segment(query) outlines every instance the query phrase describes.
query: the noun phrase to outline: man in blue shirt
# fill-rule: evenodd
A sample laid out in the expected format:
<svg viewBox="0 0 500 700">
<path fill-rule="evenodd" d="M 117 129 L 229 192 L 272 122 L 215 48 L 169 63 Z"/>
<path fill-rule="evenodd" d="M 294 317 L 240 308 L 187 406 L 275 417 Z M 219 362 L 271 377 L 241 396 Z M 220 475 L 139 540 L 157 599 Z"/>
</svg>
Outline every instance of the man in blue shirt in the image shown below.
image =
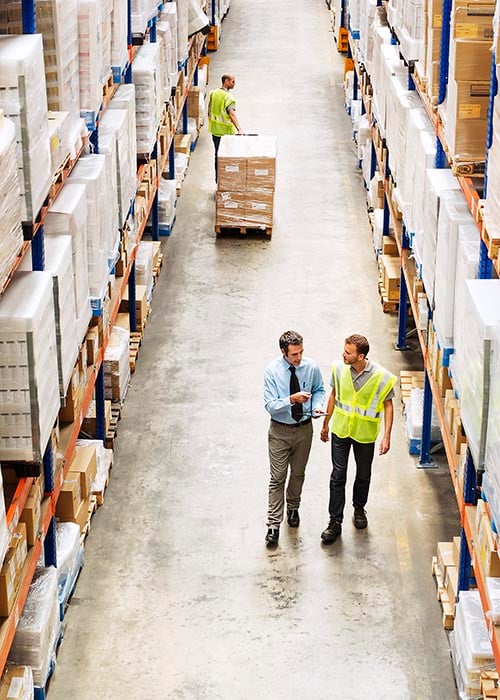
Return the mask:
<svg viewBox="0 0 500 700">
<path fill-rule="evenodd" d="M 323 405 L 325 398 L 325 391 L 320 370 L 311 359 L 303 357 L 303 337 L 295 331 L 287 331 L 278 339 L 282 355 L 271 362 L 266 368 L 264 378 L 264 395 L 265 407 L 271 417 L 268 438 L 270 469 L 268 528 L 265 540 L 268 547 L 277 546 L 279 538 L 279 529 L 284 515 L 285 483 L 290 466 L 290 474 L 286 491 L 287 521 L 290 527 L 298 527 L 300 521 L 299 510 L 306 466 L 310 451 L 313 432 L 311 418 L 323 415 Z"/>
</svg>

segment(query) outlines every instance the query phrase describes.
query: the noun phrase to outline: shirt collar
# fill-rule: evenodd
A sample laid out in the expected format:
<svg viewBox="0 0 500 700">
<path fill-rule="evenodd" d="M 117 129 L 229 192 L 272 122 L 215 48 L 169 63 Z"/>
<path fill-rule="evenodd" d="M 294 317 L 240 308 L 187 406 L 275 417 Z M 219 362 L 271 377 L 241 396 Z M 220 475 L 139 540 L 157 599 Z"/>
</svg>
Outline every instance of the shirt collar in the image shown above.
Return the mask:
<svg viewBox="0 0 500 700">
<path fill-rule="evenodd" d="M 372 368 L 372 363 L 370 359 L 367 359 L 366 364 L 364 368 L 361 372 L 357 373 L 355 369 L 351 366 L 351 371 L 355 379 L 362 375 L 365 372 L 369 372 Z"/>
</svg>

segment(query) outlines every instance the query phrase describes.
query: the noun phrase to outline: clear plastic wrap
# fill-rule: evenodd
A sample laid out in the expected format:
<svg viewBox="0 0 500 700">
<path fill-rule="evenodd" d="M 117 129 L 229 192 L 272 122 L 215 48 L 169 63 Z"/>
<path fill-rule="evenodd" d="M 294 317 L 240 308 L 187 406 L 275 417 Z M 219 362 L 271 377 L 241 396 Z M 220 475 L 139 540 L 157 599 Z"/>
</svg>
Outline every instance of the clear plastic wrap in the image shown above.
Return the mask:
<svg viewBox="0 0 500 700">
<path fill-rule="evenodd" d="M 492 332 L 491 373 L 490 398 L 488 420 L 488 429 L 486 439 L 485 468 L 493 491 L 489 497 L 492 516 L 496 525 L 500 524 L 500 325 L 496 325 Z"/>
<path fill-rule="evenodd" d="M 160 21 L 168 23 L 170 30 L 170 37 L 169 50 L 165 49 L 169 52 L 169 56 L 167 59 L 167 66 L 170 71 L 170 83 L 173 88 L 177 85 L 178 76 L 177 41 L 177 27 L 178 21 L 177 4 L 174 2 L 168 2 L 163 4 L 160 14 Z"/>
<path fill-rule="evenodd" d="M 91 446 L 95 448 L 97 461 L 97 472 L 95 477 L 91 483 L 91 493 L 103 493 L 109 476 L 109 472 L 113 462 L 113 450 L 105 448 L 102 441 L 98 440 L 87 440 L 79 439 L 77 442 L 77 446 Z"/>
<path fill-rule="evenodd" d="M 82 184 L 74 184 L 66 183 L 46 214 L 44 226 L 44 233 L 47 237 L 54 235 L 71 235 L 72 241 L 72 255 L 73 285 L 76 313 L 76 324 L 77 342 L 80 343 L 84 337 L 92 314 L 89 297 L 88 257 L 87 248 L 87 216 L 86 187 Z"/>
<path fill-rule="evenodd" d="M 14 122 L 0 116 L 0 160 L 2 167 L 0 171 L 0 288 L 5 283 L 12 269 L 13 263 L 23 244 L 23 235 L 21 223 L 21 204 L 16 153 L 15 128 Z"/>
<path fill-rule="evenodd" d="M 0 401 L 0 460 L 12 460 L 41 461 L 53 425 L 58 414 L 60 402 L 57 359 L 52 274 L 48 272 L 16 272 L 0 301 L 0 376 L 1 380 Z"/>
<path fill-rule="evenodd" d="M 9 663 L 31 666 L 33 673 L 35 687 L 44 687 L 48 677 L 51 662 L 55 660 L 55 648 L 60 629 L 59 608 L 57 593 L 57 570 L 53 567 L 36 569 L 22 614 L 19 621 L 8 659 Z"/>
<path fill-rule="evenodd" d="M 164 81 L 162 77 L 162 63 L 160 59 L 160 46 L 157 42 L 153 44 L 144 44 L 139 51 L 134 61 L 133 80 L 136 92 L 136 118 L 137 140 L 137 152 L 141 154 L 150 154 L 156 142 L 157 128 L 161 119 L 162 107 L 161 97 L 163 90 Z"/>
<path fill-rule="evenodd" d="M 500 97 L 496 95 L 494 99 L 492 144 L 488 152 L 488 185 L 486 198 L 484 206 L 484 223 L 490 238 L 500 238 Z"/>
<path fill-rule="evenodd" d="M 105 398 L 109 400 L 119 401 L 123 401 L 126 395 L 130 380 L 130 331 L 118 326 L 114 326 L 105 351 L 104 360 L 104 374 Z"/>
<path fill-rule="evenodd" d="M 104 55 L 102 43 L 102 15 L 103 9 L 102 0 L 78 0 L 78 38 L 79 58 L 80 106 L 81 114 L 90 126 L 94 123 L 102 101 L 102 87 L 107 78 L 104 74 Z"/>
<path fill-rule="evenodd" d="M 148 303 L 151 299 L 153 288 L 153 261 L 154 247 L 152 242 L 146 241 L 141 241 L 139 244 L 136 257 L 136 284 L 146 286 L 146 292 Z"/>
<path fill-rule="evenodd" d="M 6 693 L 1 697 L 14 700 L 34 700 L 34 690 L 33 673 L 31 668 L 27 666 L 19 666 L 9 665 L 6 669 L 1 682 L 2 693 Z"/>
<path fill-rule="evenodd" d="M 422 436 L 424 393 L 423 389 L 417 388 L 413 388 L 410 393 L 410 397 L 406 405 L 405 413 L 406 423 L 406 433 L 409 440 L 420 440 Z M 441 435 L 439 423 L 435 410 L 433 408 L 431 422 L 431 441 L 436 443 L 441 441 Z"/>
<path fill-rule="evenodd" d="M 116 165 L 116 176 L 118 211 L 119 224 L 122 226 L 129 213 L 136 189 L 136 159 L 132 160 L 135 151 L 136 139 L 135 133 L 131 134 L 128 111 L 124 109 L 108 109 L 102 117 L 99 127 L 100 149 L 102 151 L 101 145 L 103 136 L 110 134 L 115 134 L 115 146 L 117 154 Z"/>
</svg>

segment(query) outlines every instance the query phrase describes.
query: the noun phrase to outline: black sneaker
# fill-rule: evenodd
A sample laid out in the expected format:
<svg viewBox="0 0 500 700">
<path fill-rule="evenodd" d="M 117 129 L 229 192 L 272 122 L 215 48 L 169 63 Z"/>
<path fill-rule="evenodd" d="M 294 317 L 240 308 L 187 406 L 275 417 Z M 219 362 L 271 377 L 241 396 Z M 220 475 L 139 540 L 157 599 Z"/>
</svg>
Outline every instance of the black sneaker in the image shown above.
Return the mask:
<svg viewBox="0 0 500 700">
<path fill-rule="evenodd" d="M 327 527 L 321 534 L 321 540 L 326 544 L 330 544 L 334 542 L 341 534 L 342 528 L 342 523 L 338 521 L 331 519 Z"/>
<path fill-rule="evenodd" d="M 293 528 L 297 528 L 299 526 L 300 522 L 300 518 L 298 509 L 292 509 L 288 511 L 287 516 L 287 521 L 289 526 Z"/>
<path fill-rule="evenodd" d="M 357 529 L 364 529 L 367 527 L 368 523 L 366 515 L 366 511 L 362 508 L 358 507 L 354 507 L 353 522 Z"/>
<path fill-rule="evenodd" d="M 265 538 L 266 546 L 271 547 L 277 546 L 279 538 L 279 528 L 273 527 L 269 527 Z"/>
</svg>

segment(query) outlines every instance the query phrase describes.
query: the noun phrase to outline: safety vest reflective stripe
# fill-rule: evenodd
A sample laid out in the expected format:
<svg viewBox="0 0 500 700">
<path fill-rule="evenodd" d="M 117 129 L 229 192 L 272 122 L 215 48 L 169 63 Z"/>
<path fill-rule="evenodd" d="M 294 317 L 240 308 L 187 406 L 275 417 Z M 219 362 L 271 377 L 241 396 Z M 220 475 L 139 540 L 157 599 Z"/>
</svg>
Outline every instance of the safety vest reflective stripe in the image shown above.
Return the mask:
<svg viewBox="0 0 500 700">
<path fill-rule="evenodd" d="M 381 419 L 383 412 L 378 411 L 371 409 L 363 409 L 357 406 L 352 406 L 346 403 L 343 403 L 337 400 L 335 402 L 335 407 L 348 412 L 352 412 L 356 413 L 361 416 L 366 417 L 377 419 Z"/>
<path fill-rule="evenodd" d="M 218 135 L 234 134 L 236 130 L 227 112 L 229 106 L 236 104 L 234 98 L 229 95 L 227 91 L 223 90 L 222 88 L 218 88 L 210 93 L 208 112 L 209 123 L 211 133 Z"/>
</svg>

